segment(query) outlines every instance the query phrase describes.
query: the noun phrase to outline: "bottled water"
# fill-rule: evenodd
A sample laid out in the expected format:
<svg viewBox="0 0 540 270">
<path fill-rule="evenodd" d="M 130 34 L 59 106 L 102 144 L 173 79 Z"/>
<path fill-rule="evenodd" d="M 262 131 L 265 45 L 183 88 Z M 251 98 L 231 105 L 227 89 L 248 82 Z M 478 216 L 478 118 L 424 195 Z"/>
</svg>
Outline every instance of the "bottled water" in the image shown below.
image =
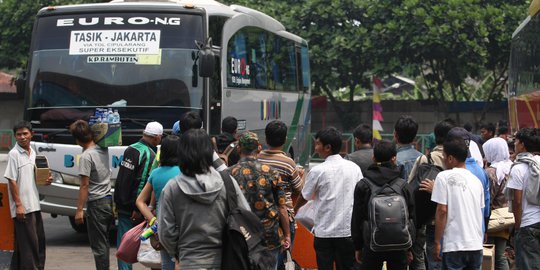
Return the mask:
<svg viewBox="0 0 540 270">
<path fill-rule="evenodd" d="M 120 123 L 120 115 L 117 109 L 115 109 L 113 115 L 113 123 Z"/>
<path fill-rule="evenodd" d="M 109 108 L 107 114 L 107 123 L 115 123 L 114 120 L 114 116 L 113 112 L 111 108 Z"/>
</svg>

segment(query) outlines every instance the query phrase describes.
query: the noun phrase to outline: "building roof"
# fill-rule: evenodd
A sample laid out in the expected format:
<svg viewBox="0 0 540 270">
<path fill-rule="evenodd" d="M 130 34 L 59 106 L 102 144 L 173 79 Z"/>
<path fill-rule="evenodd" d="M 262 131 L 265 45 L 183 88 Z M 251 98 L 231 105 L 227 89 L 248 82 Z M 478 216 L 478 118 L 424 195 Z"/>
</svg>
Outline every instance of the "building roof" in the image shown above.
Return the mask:
<svg viewBox="0 0 540 270">
<path fill-rule="evenodd" d="M 16 92 L 16 88 L 15 84 L 12 84 L 12 79 L 13 81 L 14 76 L 11 75 L 3 72 L 0 72 L 0 93 L 11 93 L 15 94 Z"/>
</svg>

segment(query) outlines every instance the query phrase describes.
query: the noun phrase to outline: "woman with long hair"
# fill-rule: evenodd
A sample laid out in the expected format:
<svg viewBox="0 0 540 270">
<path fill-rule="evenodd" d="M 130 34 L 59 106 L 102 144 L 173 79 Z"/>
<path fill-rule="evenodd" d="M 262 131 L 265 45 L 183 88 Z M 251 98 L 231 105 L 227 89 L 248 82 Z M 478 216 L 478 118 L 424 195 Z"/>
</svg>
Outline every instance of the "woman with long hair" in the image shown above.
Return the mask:
<svg viewBox="0 0 540 270">
<path fill-rule="evenodd" d="M 221 250 L 223 230 L 226 222 L 227 212 L 226 190 L 220 174 L 212 166 L 214 152 L 210 138 L 203 129 L 192 129 L 185 132 L 180 139 L 179 150 L 179 166 L 182 173 L 169 181 L 163 190 L 159 201 L 160 211 L 158 218 L 158 231 L 160 242 L 167 252 L 178 261 L 182 269 L 220 269 L 222 254 Z M 236 189 L 238 205 L 246 209 L 250 209 L 236 182 L 232 181 Z"/>
<path fill-rule="evenodd" d="M 168 182 L 180 173 L 180 169 L 178 166 L 178 155 L 179 137 L 174 135 L 169 135 L 163 139 L 161 143 L 159 167 L 153 170 L 152 171 L 143 189 L 137 198 L 136 205 L 145 218 L 149 223 L 155 216 L 156 211 L 153 211 L 153 206 L 147 204 L 151 201 L 152 195 L 155 199 L 157 213 L 159 213 L 159 199 L 162 190 Z M 161 250 L 162 268 L 164 270 L 175 270 L 175 263 L 165 250 Z"/>
</svg>

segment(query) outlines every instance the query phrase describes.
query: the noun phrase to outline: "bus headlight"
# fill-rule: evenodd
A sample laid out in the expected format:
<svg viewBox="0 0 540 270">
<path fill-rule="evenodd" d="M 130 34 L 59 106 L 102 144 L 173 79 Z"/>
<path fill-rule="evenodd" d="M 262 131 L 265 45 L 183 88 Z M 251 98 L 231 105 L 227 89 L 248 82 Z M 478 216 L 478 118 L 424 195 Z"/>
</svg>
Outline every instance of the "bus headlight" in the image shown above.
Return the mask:
<svg viewBox="0 0 540 270">
<path fill-rule="evenodd" d="M 78 176 L 67 174 L 61 174 L 63 181 L 64 184 L 79 185 L 80 185 L 80 177 Z"/>
<path fill-rule="evenodd" d="M 51 171 L 51 174 L 53 179 L 53 183 L 58 183 L 62 184 L 63 183 L 63 179 L 61 173 L 59 173 L 55 171 Z"/>
</svg>

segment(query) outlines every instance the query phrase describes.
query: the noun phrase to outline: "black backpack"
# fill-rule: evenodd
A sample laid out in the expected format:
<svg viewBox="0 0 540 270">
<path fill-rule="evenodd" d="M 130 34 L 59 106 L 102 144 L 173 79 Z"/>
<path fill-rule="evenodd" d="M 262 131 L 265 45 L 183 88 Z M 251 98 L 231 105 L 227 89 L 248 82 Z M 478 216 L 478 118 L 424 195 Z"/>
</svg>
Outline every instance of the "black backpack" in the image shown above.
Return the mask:
<svg viewBox="0 0 540 270">
<path fill-rule="evenodd" d="M 236 191 L 233 185 L 232 180 L 228 172 L 220 172 L 222 178 L 226 189 L 228 210 L 227 222 L 223 233 L 222 248 L 222 259 L 221 270 L 269 270 L 273 269 L 276 263 L 276 259 L 268 249 L 266 243 L 264 235 L 264 229 L 260 220 L 255 214 L 248 210 L 238 207 L 236 199 Z"/>
<path fill-rule="evenodd" d="M 371 194 L 368 205 L 368 213 L 369 219 L 364 226 L 364 230 L 365 240 L 369 239 L 370 249 L 375 252 L 398 251 L 403 251 L 409 249 L 412 245 L 414 237 L 414 225 L 409 216 L 408 207 L 407 203 L 402 193 L 402 191 L 407 182 L 401 178 L 397 178 L 386 184 L 379 186 L 369 179 L 365 178 L 361 181 L 365 181 L 370 188 Z"/>
<path fill-rule="evenodd" d="M 419 191 L 420 183 L 426 179 L 435 180 L 439 172 L 443 171 L 443 168 L 434 164 L 431 154 L 426 155 L 428 162 L 418 165 L 416 172 L 413 178 L 409 184 L 410 189 L 413 193 L 414 197 L 416 213 L 416 223 L 420 226 L 427 224 L 434 217 L 436 210 L 437 204 L 431 200 L 431 193 L 424 191 Z"/>
</svg>

